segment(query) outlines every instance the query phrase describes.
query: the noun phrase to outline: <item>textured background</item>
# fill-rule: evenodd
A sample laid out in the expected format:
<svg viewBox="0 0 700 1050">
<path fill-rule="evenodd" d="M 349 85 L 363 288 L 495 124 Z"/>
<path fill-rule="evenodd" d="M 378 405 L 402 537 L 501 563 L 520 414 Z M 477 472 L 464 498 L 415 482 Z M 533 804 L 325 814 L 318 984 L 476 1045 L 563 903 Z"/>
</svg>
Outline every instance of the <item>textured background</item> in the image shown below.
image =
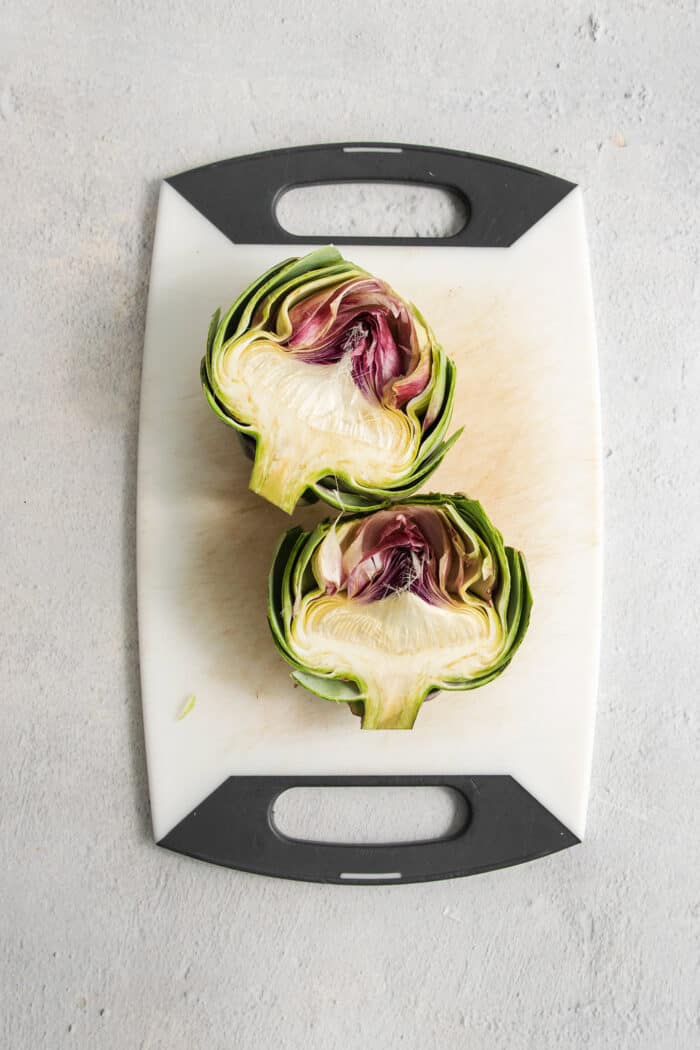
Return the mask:
<svg viewBox="0 0 700 1050">
<path fill-rule="evenodd" d="M 700 1036 L 700 831 L 698 817 L 698 472 L 699 186 L 698 10 L 692 0 L 590 6 L 579 3 L 353 3 L 71 2 L 31 5 L 4 2 L 0 51 L 0 254 L 1 518 L 0 1003 L 1 1044 L 8 1048 L 360 1048 L 690 1048 Z M 599 327 L 606 464 L 606 578 L 601 691 L 587 844 L 535 864 L 457 882 L 395 888 L 287 884 L 209 867 L 156 850 L 150 842 L 138 680 L 133 563 L 138 390 L 149 257 L 158 181 L 164 174 L 238 153 L 306 142 L 369 138 L 433 143 L 500 156 L 561 174 L 585 187 Z"/>
</svg>

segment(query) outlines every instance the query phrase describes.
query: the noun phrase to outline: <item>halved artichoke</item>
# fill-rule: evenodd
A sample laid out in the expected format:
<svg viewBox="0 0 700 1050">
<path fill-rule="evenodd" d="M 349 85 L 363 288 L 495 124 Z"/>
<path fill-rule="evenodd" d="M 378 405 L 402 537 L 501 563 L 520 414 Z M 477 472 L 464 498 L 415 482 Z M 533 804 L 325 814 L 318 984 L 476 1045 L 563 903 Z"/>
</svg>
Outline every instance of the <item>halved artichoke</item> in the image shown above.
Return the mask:
<svg viewBox="0 0 700 1050">
<path fill-rule="evenodd" d="M 209 403 L 219 417 L 239 432 L 249 452 L 255 452 L 250 488 L 290 514 L 301 496 L 320 498 L 340 510 L 375 509 L 414 493 L 438 465 L 459 434 L 443 440 L 451 417 L 456 367 L 445 354 L 416 307 L 402 300 L 387 284 L 348 261 L 333 247 L 323 247 L 302 258 L 286 260 L 259 277 L 244 291 L 222 319 L 217 310 L 211 323 L 201 370 L 202 385 Z"/>
<path fill-rule="evenodd" d="M 354 713 L 362 715 L 362 729 L 412 729 L 423 700 L 440 690 L 469 690 L 491 681 L 505 669 L 526 633 L 532 601 L 524 556 L 505 544 L 479 503 L 463 496 L 431 494 L 365 516 L 355 515 L 321 523 L 309 534 L 297 526 L 286 533 L 277 549 L 269 579 L 268 619 L 277 647 L 293 667 L 292 678 L 323 699 L 349 703 Z"/>
</svg>

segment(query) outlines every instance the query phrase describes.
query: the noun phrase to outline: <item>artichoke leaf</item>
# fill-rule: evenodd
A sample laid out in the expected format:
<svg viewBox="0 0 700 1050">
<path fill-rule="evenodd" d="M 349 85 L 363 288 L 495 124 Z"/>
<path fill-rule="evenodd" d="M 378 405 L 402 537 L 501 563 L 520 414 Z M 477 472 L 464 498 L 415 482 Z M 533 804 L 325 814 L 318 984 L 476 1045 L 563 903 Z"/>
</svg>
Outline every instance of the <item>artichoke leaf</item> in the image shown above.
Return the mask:
<svg viewBox="0 0 700 1050">
<path fill-rule="evenodd" d="M 276 265 L 251 283 L 222 317 L 217 310 L 211 322 L 201 372 L 205 396 L 216 416 L 255 442 L 250 488 L 291 514 L 298 501 L 311 495 L 343 510 L 372 509 L 414 493 L 452 445 L 444 440 L 451 413 L 457 373 L 417 308 L 400 298 L 388 285 L 347 260 L 330 245 Z"/>
</svg>

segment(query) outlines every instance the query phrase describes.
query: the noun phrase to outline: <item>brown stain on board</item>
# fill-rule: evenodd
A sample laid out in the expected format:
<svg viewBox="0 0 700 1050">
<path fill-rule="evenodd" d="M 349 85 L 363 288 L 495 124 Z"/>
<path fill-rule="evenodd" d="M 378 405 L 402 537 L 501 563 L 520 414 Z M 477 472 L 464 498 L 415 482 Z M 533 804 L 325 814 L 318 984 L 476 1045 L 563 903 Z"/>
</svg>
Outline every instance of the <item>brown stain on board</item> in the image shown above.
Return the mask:
<svg viewBox="0 0 700 1050">
<path fill-rule="evenodd" d="M 529 402 L 527 390 L 533 381 L 528 374 L 534 349 L 521 334 L 503 330 L 502 313 L 498 300 L 494 299 L 461 323 L 451 319 L 447 310 L 440 334 L 446 348 L 457 364 L 457 384 L 453 415 L 453 429 L 464 427 L 463 433 L 453 450 L 430 481 L 428 487 L 448 491 L 460 491 L 479 500 L 510 542 L 508 527 L 516 528 L 520 516 L 518 506 L 523 496 L 531 500 L 533 486 L 537 485 L 536 466 L 541 457 L 542 436 L 538 424 L 536 407 Z"/>
</svg>

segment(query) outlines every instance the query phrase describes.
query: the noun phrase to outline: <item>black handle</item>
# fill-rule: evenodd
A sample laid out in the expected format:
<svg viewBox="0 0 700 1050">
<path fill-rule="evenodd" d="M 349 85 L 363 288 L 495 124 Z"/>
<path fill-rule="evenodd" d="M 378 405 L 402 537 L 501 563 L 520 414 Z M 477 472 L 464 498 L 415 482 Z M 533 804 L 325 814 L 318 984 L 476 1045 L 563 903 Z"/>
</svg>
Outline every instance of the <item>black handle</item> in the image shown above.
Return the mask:
<svg viewBox="0 0 700 1050">
<path fill-rule="evenodd" d="M 463 247 L 508 247 L 574 188 L 574 184 L 548 174 L 492 158 L 452 150 L 399 144 L 340 143 L 271 151 L 229 159 L 172 176 L 167 181 L 235 243 L 327 243 L 328 237 L 296 236 L 281 228 L 275 217 L 275 203 L 281 194 L 292 187 L 333 182 L 390 182 L 417 183 L 446 188 L 459 195 L 466 202 L 468 221 L 463 229 L 450 238 L 334 237 L 334 243 L 437 245 Z"/>
<path fill-rule="evenodd" d="M 509 775 L 450 776 L 230 777 L 159 842 L 160 846 L 206 861 L 246 871 L 292 879 L 332 883 L 375 884 L 427 881 L 467 875 L 531 860 L 576 844 L 579 840 Z M 409 844 L 353 845 L 311 842 L 287 838 L 274 828 L 271 808 L 280 793 L 292 787 L 381 786 L 425 786 L 429 785 L 452 787 L 466 799 L 468 817 L 464 828 L 453 837 Z"/>
</svg>

